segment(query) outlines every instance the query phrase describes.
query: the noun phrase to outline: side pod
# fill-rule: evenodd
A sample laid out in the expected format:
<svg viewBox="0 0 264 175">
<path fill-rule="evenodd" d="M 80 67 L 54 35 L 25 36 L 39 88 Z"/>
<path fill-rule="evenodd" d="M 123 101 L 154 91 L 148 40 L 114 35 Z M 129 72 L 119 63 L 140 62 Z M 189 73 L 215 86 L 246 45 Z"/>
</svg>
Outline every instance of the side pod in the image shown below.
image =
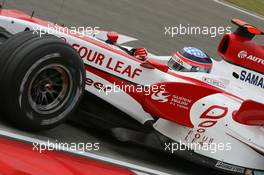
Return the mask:
<svg viewBox="0 0 264 175">
<path fill-rule="evenodd" d="M 220 93 L 217 89 L 215 89 L 201 85 L 192 84 L 180 82 L 171 82 L 167 83 L 154 84 L 159 87 L 164 87 L 164 88 L 145 96 L 142 102 L 142 106 L 145 111 L 149 113 L 153 116 L 163 118 L 170 121 L 174 122 L 178 124 L 192 128 L 194 127 L 190 119 L 190 111 L 194 103 L 199 100 L 205 97 L 213 94 Z M 155 89 L 154 87 L 150 89 Z"/>
<path fill-rule="evenodd" d="M 259 103 L 251 100 L 247 100 L 243 102 L 239 110 L 233 113 L 233 118 L 236 122 L 247 125 L 254 126 L 259 126 L 264 125 L 264 104 Z"/>
</svg>

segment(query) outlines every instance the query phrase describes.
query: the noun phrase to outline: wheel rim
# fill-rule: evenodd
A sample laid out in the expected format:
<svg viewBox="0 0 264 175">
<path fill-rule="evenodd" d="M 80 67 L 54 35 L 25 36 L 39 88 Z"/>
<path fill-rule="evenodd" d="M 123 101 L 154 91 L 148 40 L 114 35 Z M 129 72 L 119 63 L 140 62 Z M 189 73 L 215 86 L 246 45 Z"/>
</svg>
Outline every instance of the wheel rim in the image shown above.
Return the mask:
<svg viewBox="0 0 264 175">
<path fill-rule="evenodd" d="M 48 114 L 53 113 L 61 109 L 67 101 L 70 96 L 72 90 L 73 82 L 72 76 L 67 68 L 61 65 L 55 64 L 51 64 L 53 65 L 48 65 L 44 67 L 35 74 L 30 83 L 28 91 L 29 103 L 33 110 L 41 114 Z"/>
</svg>

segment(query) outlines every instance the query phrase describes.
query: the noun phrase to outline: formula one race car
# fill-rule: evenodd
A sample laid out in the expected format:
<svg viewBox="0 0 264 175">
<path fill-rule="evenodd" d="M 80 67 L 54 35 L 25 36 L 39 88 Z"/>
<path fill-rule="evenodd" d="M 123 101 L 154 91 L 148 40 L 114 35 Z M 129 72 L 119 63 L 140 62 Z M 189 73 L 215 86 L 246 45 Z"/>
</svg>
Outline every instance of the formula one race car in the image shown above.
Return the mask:
<svg viewBox="0 0 264 175">
<path fill-rule="evenodd" d="M 260 30 L 253 26 L 237 19 L 232 20 L 239 28 L 233 33 L 224 35 L 218 47 L 218 53 L 224 59 L 219 62 L 210 59 L 205 53 L 195 48 L 187 47 L 172 56 L 157 56 L 149 53 L 146 59 L 136 57 L 132 54 L 135 49 L 121 45 L 135 38 L 110 32 L 101 31 L 91 34 L 72 33 L 55 24 L 32 17 L 20 11 L 1 9 L 0 14 L 0 36 L 1 40 L 0 57 L 0 97 L 2 101 L 1 110 L 6 118 L 20 128 L 28 130 L 41 130 L 53 128 L 63 121 L 78 105 L 84 90 L 110 104 L 127 115 L 114 115 L 102 113 L 108 109 L 103 103 L 95 105 L 91 95 L 84 94 L 83 101 L 90 101 L 90 106 L 82 103 L 79 112 L 97 106 L 98 114 L 86 117 L 93 121 L 94 126 L 108 129 L 121 140 L 134 142 L 182 156 L 205 165 L 233 173 L 242 174 L 264 174 L 264 100 L 263 96 L 264 88 L 264 46 L 251 41 L 254 36 L 264 34 Z M 145 54 L 144 49 L 139 49 L 138 52 Z M 204 62 L 197 62 L 197 57 Z"/>
</svg>

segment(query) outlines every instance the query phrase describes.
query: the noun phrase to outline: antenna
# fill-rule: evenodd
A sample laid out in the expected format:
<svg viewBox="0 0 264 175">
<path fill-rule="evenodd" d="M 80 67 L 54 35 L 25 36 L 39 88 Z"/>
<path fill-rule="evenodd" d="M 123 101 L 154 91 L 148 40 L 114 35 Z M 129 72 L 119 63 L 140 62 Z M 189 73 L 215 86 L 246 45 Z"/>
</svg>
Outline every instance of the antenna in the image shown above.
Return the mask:
<svg viewBox="0 0 264 175">
<path fill-rule="evenodd" d="M 34 13 L 34 9 L 31 14 L 30 18 L 33 18 L 35 11 Z"/>
<path fill-rule="evenodd" d="M 34 8 L 33 3 L 30 4 L 31 8 L 31 13 L 30 18 L 33 18 L 35 14 L 35 12 Z"/>
</svg>

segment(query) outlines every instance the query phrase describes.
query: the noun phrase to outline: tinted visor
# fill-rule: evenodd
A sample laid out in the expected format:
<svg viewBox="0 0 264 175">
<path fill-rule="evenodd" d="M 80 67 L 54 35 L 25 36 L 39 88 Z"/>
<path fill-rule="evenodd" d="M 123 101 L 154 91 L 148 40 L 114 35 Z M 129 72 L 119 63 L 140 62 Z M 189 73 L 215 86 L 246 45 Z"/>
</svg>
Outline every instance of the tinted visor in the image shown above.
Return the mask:
<svg viewBox="0 0 264 175">
<path fill-rule="evenodd" d="M 193 66 L 191 70 L 191 72 L 199 72 L 210 73 L 210 69 L 206 68 L 198 67 Z"/>
<path fill-rule="evenodd" d="M 184 72 L 189 72 L 192 71 L 184 67 L 174 60 L 173 56 L 168 62 L 168 65 L 172 70 Z"/>
<path fill-rule="evenodd" d="M 175 62 L 175 58 L 173 56 L 168 62 L 168 66 L 173 70 L 183 72 L 200 72 L 209 73 L 210 71 L 210 69 L 206 68 L 198 67 L 189 65 L 190 67 L 189 69 L 180 64 L 176 61 Z"/>
</svg>

